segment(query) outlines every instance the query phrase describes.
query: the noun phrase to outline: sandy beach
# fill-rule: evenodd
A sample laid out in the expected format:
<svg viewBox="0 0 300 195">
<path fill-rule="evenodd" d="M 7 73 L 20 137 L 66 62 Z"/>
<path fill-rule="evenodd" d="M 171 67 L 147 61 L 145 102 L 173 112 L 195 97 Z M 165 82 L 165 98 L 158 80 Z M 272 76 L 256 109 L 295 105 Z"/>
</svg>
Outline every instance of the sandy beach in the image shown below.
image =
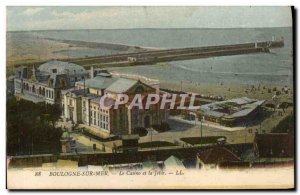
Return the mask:
<svg viewBox="0 0 300 195">
<path fill-rule="evenodd" d="M 206 83 L 198 85 L 199 84 L 187 83 L 183 83 L 182 86 L 182 90 L 186 92 L 191 92 L 208 95 L 219 96 L 224 96 L 229 99 L 231 98 L 242 97 L 246 96 L 247 97 L 257 99 L 262 99 L 266 100 L 270 99 L 275 95 L 275 91 L 272 90 L 275 88 L 281 92 L 283 85 L 276 84 L 272 85 L 261 85 L 260 90 L 258 90 L 258 85 L 254 86 L 257 90 L 251 92 L 251 89 L 252 85 L 243 85 L 229 84 L 231 85 L 226 84 L 220 85 L 222 84 L 206 84 Z M 162 89 L 163 88 L 178 90 L 181 90 L 181 84 L 179 83 L 173 83 L 165 81 L 160 81 L 160 85 Z M 281 95 L 277 96 L 279 98 L 283 100 L 291 100 L 292 102 L 293 95 L 292 90 L 293 92 L 293 86 L 288 86 L 290 89 L 288 94 L 285 94 L 281 93 Z M 268 92 L 268 89 L 271 89 L 271 93 Z"/>
<path fill-rule="evenodd" d="M 116 51 L 118 47 L 121 47 L 120 53 L 131 52 L 134 50 L 141 50 L 146 49 L 137 47 L 122 45 L 105 43 L 98 43 L 79 41 L 72 41 L 58 40 L 46 38 L 42 38 L 25 33 L 13 33 L 13 37 L 10 32 L 7 35 L 7 65 L 6 63 L 7 71 L 7 76 L 13 74 L 14 68 L 20 65 L 38 65 L 52 59 L 68 60 L 70 58 L 65 51 L 70 51 L 79 50 L 84 48 L 105 47 L 113 47 Z M 175 82 L 168 80 L 160 80 L 160 87 L 163 88 L 177 90 L 182 90 L 186 92 L 191 92 L 208 95 L 226 97 L 227 99 L 245 96 L 251 98 L 268 100 L 272 98 L 277 91 L 281 91 L 285 85 L 280 83 L 264 85 L 259 86 L 259 85 L 252 86 L 252 85 L 220 83 L 218 84 L 214 83 L 184 82 L 181 85 L 181 81 Z M 288 94 L 282 94 L 277 97 L 281 100 L 286 100 L 293 101 L 293 86 L 290 84 Z M 171 66 L 166 64 L 166 68 Z M 105 65 L 102 64 L 101 67 Z M 254 90 L 250 89 L 254 88 Z M 272 89 L 276 88 L 276 90 Z"/>
</svg>

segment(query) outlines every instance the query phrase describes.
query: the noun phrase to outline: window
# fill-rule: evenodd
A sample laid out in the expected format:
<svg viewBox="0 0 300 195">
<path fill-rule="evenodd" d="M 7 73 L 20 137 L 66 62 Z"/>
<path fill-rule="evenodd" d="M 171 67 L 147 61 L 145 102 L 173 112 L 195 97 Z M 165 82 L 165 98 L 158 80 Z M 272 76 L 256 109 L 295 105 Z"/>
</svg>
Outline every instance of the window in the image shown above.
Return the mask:
<svg viewBox="0 0 300 195">
<path fill-rule="evenodd" d="M 72 99 L 71 98 L 69 101 L 69 105 L 71 105 L 72 107 L 73 103 Z"/>
<path fill-rule="evenodd" d="M 57 91 L 57 97 L 59 100 L 60 96 L 60 91 Z"/>
</svg>

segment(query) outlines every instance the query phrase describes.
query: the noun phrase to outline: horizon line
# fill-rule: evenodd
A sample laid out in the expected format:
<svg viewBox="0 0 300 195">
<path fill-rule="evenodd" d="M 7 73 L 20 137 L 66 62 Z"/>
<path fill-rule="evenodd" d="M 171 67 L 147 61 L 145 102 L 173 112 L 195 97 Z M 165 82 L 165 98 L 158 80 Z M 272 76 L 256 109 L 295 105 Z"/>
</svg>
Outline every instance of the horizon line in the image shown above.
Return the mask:
<svg viewBox="0 0 300 195">
<path fill-rule="evenodd" d="M 76 31 L 85 30 L 147 30 L 145 29 L 152 30 L 150 29 L 157 30 L 168 30 L 166 29 L 172 30 L 181 29 L 179 30 L 192 29 L 221 29 L 256 29 L 261 28 L 259 29 L 266 28 L 291 28 L 294 26 L 276 26 L 272 27 L 225 27 L 202 27 L 204 28 L 198 27 L 194 27 L 196 28 L 191 27 L 187 28 L 181 28 L 175 27 L 177 28 L 155 28 L 151 27 L 147 28 L 101 28 L 83 29 L 46 29 L 42 29 L 36 30 L 38 29 L 28 30 L 6 30 L 6 32 L 23 32 L 42 31 L 73 31 L 78 30 Z"/>
</svg>

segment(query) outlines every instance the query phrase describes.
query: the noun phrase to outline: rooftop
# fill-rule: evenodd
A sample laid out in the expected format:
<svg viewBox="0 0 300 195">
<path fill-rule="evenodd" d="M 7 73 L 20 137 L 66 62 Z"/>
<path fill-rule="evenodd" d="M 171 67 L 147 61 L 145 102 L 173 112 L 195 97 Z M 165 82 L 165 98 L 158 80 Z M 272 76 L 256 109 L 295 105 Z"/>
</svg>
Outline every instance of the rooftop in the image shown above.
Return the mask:
<svg viewBox="0 0 300 195">
<path fill-rule="evenodd" d="M 46 72 L 53 74 L 77 74 L 88 73 L 82 66 L 72 63 L 60 61 L 54 60 L 47 62 L 39 66 L 39 71 Z"/>
<path fill-rule="evenodd" d="M 115 100 L 111 98 L 107 97 L 105 97 L 104 102 L 104 106 L 107 107 L 113 106 L 115 104 Z M 95 103 L 100 104 L 100 101 L 102 96 L 97 96 L 99 97 L 96 97 L 92 99 L 91 98 L 91 102 Z"/>
<path fill-rule="evenodd" d="M 209 104 L 202 105 L 200 108 L 202 112 L 207 115 L 215 117 L 220 117 L 233 118 L 246 116 L 256 109 L 257 107 L 261 105 L 265 102 L 264 100 L 260 100 L 252 99 L 245 97 L 241 97 L 243 98 L 238 98 L 224 101 L 216 102 Z"/>
<path fill-rule="evenodd" d="M 118 93 L 122 93 L 127 91 L 132 87 L 139 81 L 125 78 L 119 78 L 119 79 L 110 85 L 106 90 L 111 92 Z"/>
<path fill-rule="evenodd" d="M 165 168 L 173 168 L 177 167 L 180 168 L 185 168 L 183 163 L 176 157 L 172 155 L 173 156 L 171 156 L 167 159 L 164 161 Z"/>
<path fill-rule="evenodd" d="M 85 82 L 85 86 L 88 88 L 102 89 L 106 89 L 108 87 L 113 83 L 119 79 L 114 77 L 109 77 L 98 75 L 96 77 L 89 79 L 88 78 Z M 83 81 L 79 81 L 81 82 L 76 82 L 79 83 L 81 85 L 83 85 Z"/>
<path fill-rule="evenodd" d="M 224 147 L 222 147 L 216 146 L 218 147 L 211 148 L 201 152 L 198 155 L 202 162 L 206 164 L 214 164 L 226 162 L 233 162 L 240 161 L 240 158 L 228 149 Z"/>
<path fill-rule="evenodd" d="M 81 96 L 85 94 L 87 94 L 87 90 L 85 89 L 67 89 L 69 90 L 64 90 L 63 93 L 68 93 L 68 92 L 73 94 L 77 96 Z"/>
</svg>

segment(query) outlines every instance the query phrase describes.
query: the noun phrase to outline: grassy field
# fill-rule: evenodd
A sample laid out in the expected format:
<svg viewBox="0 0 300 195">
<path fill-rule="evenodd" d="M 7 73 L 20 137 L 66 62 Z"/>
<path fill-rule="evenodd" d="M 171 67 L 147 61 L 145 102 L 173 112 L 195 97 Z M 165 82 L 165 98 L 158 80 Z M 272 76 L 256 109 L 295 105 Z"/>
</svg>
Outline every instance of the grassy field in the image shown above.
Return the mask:
<svg viewBox="0 0 300 195">
<path fill-rule="evenodd" d="M 58 51 L 70 49 L 74 50 L 79 48 L 77 47 L 73 47 L 69 44 L 59 42 L 51 40 L 47 40 L 29 36 L 28 37 L 24 37 L 20 35 L 15 36 L 7 36 L 7 41 L 6 45 L 7 49 L 7 66 L 11 66 L 18 65 L 24 63 L 24 64 L 29 63 L 37 63 L 42 61 L 46 61 L 52 59 L 63 59 L 68 57 L 62 54 Z"/>
<path fill-rule="evenodd" d="M 81 65 L 88 65 L 88 66 L 92 64 L 99 65 L 99 67 L 105 66 L 106 67 L 114 66 L 114 63 L 109 63 L 105 65 L 99 64 L 97 59 L 93 60 L 93 58 L 86 63 L 86 59 L 91 59 L 86 56 L 82 57 L 76 57 L 69 55 L 67 51 L 71 51 L 83 49 L 110 49 L 116 53 L 123 53 L 144 51 L 148 51 L 150 49 L 145 48 L 123 45 L 114 44 L 106 43 L 100 43 L 79 41 L 69 40 L 60 40 L 45 38 L 38 37 L 31 34 L 15 33 L 7 33 L 6 45 L 7 53 L 6 57 L 7 63 L 6 65 L 8 69 L 22 65 L 28 66 L 37 65 L 50 60 L 54 59 L 66 61 L 75 62 Z M 127 65 L 129 63 L 124 63 Z"/>
</svg>

